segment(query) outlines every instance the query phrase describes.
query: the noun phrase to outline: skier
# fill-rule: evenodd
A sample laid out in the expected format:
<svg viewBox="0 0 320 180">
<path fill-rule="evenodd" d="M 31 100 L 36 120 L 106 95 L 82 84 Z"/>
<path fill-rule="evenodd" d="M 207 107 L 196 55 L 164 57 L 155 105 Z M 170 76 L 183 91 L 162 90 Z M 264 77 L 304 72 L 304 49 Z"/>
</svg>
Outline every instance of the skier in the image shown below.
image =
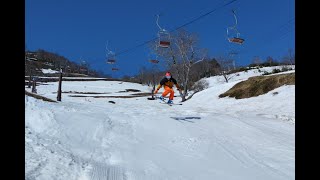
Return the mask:
<svg viewBox="0 0 320 180">
<path fill-rule="evenodd" d="M 164 100 L 164 98 L 168 93 L 169 95 L 169 99 L 167 103 L 170 104 L 174 103 L 173 102 L 174 94 L 174 90 L 172 89 L 173 85 L 175 85 L 177 89 L 180 93 L 181 94 L 180 86 L 178 85 L 176 80 L 172 77 L 170 72 L 166 72 L 165 76 L 160 82 L 160 83 L 154 93 L 155 94 L 157 93 L 162 86 L 164 86 L 165 91 L 162 94 L 159 98 L 159 99 Z"/>
</svg>

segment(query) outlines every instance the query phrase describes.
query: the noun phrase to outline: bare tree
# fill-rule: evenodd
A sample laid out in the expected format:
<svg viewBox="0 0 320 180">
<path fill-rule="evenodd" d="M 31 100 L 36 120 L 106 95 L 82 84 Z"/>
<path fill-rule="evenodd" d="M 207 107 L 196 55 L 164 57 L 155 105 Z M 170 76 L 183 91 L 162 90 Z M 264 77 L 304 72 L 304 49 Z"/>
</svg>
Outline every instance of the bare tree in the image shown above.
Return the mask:
<svg viewBox="0 0 320 180">
<path fill-rule="evenodd" d="M 173 74 L 177 76 L 177 80 L 182 83 L 180 83 L 184 90 L 182 94 L 182 101 L 185 101 L 188 90 L 190 86 L 189 80 L 190 76 L 190 71 L 193 66 L 194 65 L 204 60 L 206 56 L 206 50 L 197 47 L 198 38 L 195 34 L 191 34 L 184 30 L 180 30 L 175 33 L 171 35 L 171 45 L 167 48 L 158 48 L 157 41 L 153 45 L 153 49 L 158 56 L 164 60 L 168 70 L 173 71 L 172 75 Z"/>
<path fill-rule="evenodd" d="M 139 83 L 143 84 L 143 82 L 145 82 L 146 67 L 142 66 L 144 67 L 140 68 L 138 73 L 137 78 Z"/>
<path fill-rule="evenodd" d="M 221 56 L 217 58 L 217 62 L 218 62 L 220 66 L 219 67 L 219 71 L 220 75 L 222 75 L 227 83 L 228 83 L 231 78 L 235 76 L 235 74 L 230 73 L 232 69 L 233 65 L 233 61 L 232 59 L 228 59 L 225 57 Z"/>
<path fill-rule="evenodd" d="M 140 84 L 145 84 L 149 86 L 151 85 L 154 86 L 156 85 L 156 80 L 158 80 L 158 69 L 155 67 L 154 66 L 150 68 L 149 69 L 143 66 L 139 71 L 137 76 L 135 77 Z"/>
<path fill-rule="evenodd" d="M 262 62 L 259 56 L 255 56 L 252 61 L 252 62 L 255 66 L 259 66 Z"/>
<path fill-rule="evenodd" d="M 205 58 L 204 60 L 198 63 L 193 65 L 191 70 L 190 73 L 190 81 L 195 82 L 204 77 L 209 77 L 210 75 L 210 69 L 212 68 L 209 60 L 207 59 L 209 58 Z"/>
<path fill-rule="evenodd" d="M 292 67 L 295 63 L 295 54 L 291 48 L 289 50 L 288 48 L 288 53 L 289 61 Z"/>
<path fill-rule="evenodd" d="M 34 80 L 32 80 L 35 75 L 36 75 L 37 71 L 39 68 L 39 63 L 36 61 L 34 61 L 35 53 L 28 51 L 26 51 L 25 56 L 25 76 L 29 76 L 28 88 L 31 88 L 32 82 Z"/>
<path fill-rule="evenodd" d="M 270 65 L 268 66 L 272 66 L 275 62 L 275 60 L 270 56 L 269 55 L 266 59 L 266 62 Z"/>
</svg>

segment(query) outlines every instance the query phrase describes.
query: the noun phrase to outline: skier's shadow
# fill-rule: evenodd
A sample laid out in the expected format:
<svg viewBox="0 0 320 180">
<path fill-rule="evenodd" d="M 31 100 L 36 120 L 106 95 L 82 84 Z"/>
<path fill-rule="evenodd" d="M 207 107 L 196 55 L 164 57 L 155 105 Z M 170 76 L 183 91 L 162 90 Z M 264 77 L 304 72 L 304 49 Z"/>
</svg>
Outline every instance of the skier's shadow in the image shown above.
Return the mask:
<svg viewBox="0 0 320 180">
<path fill-rule="evenodd" d="M 201 119 L 201 117 L 169 117 L 171 118 L 180 121 L 178 122 L 185 121 L 193 123 L 195 122 L 188 119 Z"/>
</svg>

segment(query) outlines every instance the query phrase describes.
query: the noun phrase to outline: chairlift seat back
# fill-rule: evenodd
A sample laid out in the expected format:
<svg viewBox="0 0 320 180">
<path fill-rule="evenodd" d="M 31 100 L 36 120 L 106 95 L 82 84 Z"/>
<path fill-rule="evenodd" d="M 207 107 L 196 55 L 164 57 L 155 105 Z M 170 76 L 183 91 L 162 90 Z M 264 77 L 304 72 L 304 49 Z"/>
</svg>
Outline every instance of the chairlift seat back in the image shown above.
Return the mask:
<svg viewBox="0 0 320 180">
<path fill-rule="evenodd" d="M 229 42 L 231 42 L 241 44 L 244 42 L 244 39 L 239 38 L 235 37 L 233 38 L 229 38 Z"/>
<path fill-rule="evenodd" d="M 168 41 L 160 41 L 159 46 L 164 48 L 168 48 L 170 46 L 170 42 Z"/>
</svg>

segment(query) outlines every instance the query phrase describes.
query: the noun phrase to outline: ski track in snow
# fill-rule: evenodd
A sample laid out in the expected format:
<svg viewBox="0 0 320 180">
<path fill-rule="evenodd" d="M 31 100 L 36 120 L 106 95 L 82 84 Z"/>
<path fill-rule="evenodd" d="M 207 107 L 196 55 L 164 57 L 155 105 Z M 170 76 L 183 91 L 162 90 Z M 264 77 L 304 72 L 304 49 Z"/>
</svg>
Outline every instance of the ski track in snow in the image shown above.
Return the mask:
<svg viewBox="0 0 320 180">
<path fill-rule="evenodd" d="M 88 178 L 91 180 L 127 180 L 127 178 L 124 169 L 120 167 L 114 166 L 98 163 L 93 163 L 95 164 L 91 164 L 88 171 Z"/>
</svg>

